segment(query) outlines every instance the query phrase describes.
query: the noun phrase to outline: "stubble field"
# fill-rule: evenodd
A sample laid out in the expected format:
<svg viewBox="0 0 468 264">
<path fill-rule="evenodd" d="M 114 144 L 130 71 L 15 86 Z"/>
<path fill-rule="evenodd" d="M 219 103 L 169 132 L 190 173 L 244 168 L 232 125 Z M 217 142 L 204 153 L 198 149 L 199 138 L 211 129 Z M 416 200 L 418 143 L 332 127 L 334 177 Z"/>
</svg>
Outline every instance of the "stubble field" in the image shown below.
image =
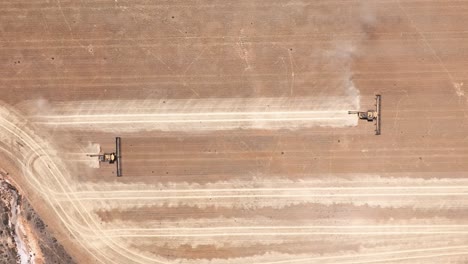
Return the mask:
<svg viewBox="0 0 468 264">
<path fill-rule="evenodd" d="M 467 1 L 334 1 L 229 1 L 225 0 L 167 1 L 82 1 L 5 1 L 0 4 L 0 145 L 1 165 L 77 263 L 261 263 L 266 264 L 353 263 L 466 263 L 468 259 L 468 104 L 466 90 L 468 62 Z M 358 119 L 346 111 L 373 109 L 375 93 L 382 94 L 382 135 L 375 137 L 373 124 Z M 123 177 L 116 177 L 114 165 L 102 164 L 85 155 L 114 151 L 114 137 L 121 136 Z"/>
</svg>

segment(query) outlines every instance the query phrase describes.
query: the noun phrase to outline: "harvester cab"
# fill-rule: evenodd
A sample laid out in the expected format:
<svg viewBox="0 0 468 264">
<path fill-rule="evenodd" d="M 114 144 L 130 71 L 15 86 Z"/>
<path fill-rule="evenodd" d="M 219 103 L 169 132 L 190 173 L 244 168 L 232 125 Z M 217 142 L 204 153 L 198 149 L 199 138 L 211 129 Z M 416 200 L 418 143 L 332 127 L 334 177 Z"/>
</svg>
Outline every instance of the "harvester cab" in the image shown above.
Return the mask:
<svg viewBox="0 0 468 264">
<path fill-rule="evenodd" d="M 376 125 L 375 131 L 375 135 L 380 135 L 381 133 L 381 95 L 376 95 L 376 97 L 375 110 L 359 111 L 348 111 L 348 114 L 357 114 L 360 120 L 368 120 L 366 121 L 371 122 L 375 121 L 375 127 Z"/>
<path fill-rule="evenodd" d="M 109 164 L 113 164 L 117 160 L 116 155 L 115 153 L 103 153 L 105 154 L 89 155 L 87 156 L 94 157 L 98 157 L 100 163 L 101 162 L 108 162 Z"/>
</svg>

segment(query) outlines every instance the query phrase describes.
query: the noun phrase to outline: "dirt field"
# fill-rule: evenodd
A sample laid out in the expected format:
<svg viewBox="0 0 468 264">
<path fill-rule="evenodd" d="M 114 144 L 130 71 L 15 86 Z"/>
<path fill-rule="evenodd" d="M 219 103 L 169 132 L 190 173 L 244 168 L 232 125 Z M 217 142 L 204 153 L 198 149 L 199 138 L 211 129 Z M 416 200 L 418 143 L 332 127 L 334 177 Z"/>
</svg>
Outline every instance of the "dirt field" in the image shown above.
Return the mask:
<svg viewBox="0 0 468 264">
<path fill-rule="evenodd" d="M 468 1 L 398 0 L 355 1 L 351 0 L 154 0 L 110 0 L 50 1 L 1 1 L 0 13 L 0 165 L 76 263 L 261 263 L 265 264 L 354 263 L 468 263 Z M 382 135 L 375 137 L 373 124 L 361 121 L 346 111 L 372 109 L 376 92 L 382 95 Z M 101 163 L 85 155 L 114 150 L 115 136 L 121 136 L 123 177 L 116 177 L 115 166 Z"/>
</svg>

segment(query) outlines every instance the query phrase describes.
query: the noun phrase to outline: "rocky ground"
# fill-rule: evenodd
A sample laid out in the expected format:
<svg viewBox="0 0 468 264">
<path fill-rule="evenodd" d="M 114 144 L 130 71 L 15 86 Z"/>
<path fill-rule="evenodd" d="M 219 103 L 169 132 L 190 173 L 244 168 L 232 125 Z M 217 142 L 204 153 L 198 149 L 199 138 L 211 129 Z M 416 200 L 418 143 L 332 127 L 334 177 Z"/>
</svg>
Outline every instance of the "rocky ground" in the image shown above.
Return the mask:
<svg viewBox="0 0 468 264">
<path fill-rule="evenodd" d="M 49 233 L 48 228 L 34 210 L 29 203 L 8 180 L 9 173 L 5 172 L 0 172 L 0 212 L 1 216 L 0 227 L 0 263 L 42 264 L 57 263 L 75 263 L 54 237 Z"/>
</svg>

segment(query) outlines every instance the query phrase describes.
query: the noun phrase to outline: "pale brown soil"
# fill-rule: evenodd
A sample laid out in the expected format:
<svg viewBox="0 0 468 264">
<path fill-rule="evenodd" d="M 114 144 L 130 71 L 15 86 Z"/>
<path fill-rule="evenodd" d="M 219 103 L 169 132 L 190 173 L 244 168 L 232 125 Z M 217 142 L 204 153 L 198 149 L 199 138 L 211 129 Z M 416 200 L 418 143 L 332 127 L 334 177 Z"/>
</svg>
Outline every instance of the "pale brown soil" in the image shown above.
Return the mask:
<svg viewBox="0 0 468 264">
<path fill-rule="evenodd" d="M 0 3 L 0 166 L 10 173 L 15 185 L 25 195 L 51 233 L 77 263 L 292 263 L 468 263 L 468 133 L 468 66 L 467 1 L 400 0 L 350 1 L 252 0 L 94 1 L 4 1 Z M 158 122 L 146 122 L 145 115 L 184 113 L 173 121 L 219 114 L 219 109 L 230 108 L 216 103 L 247 98 L 255 100 L 267 111 L 273 108 L 280 113 L 277 121 L 260 123 L 253 117 L 236 127 L 224 119 L 207 125 L 201 121 L 162 129 Z M 373 124 L 360 121 L 357 125 L 319 126 L 313 122 L 278 121 L 294 111 L 335 111 L 372 109 L 376 92 L 382 95 L 382 136 L 373 136 Z M 122 137 L 123 177 L 117 179 L 114 165 L 102 164 L 98 170 L 88 166 L 85 149 L 90 143 L 98 143 L 103 151 L 113 151 L 115 136 Z M 310 100 L 311 105 L 268 105 L 271 98 Z M 361 109 L 342 109 L 359 98 Z M 240 103 L 232 112 L 253 112 Z M 210 99 L 213 105 L 201 109 L 197 103 Z M 97 115 L 103 115 L 106 124 L 93 123 Z M 46 256 L 52 256 L 55 249 L 43 249 Z M 113 107 L 104 111 L 103 103 L 112 103 Z M 129 121 L 122 122 L 120 115 L 129 115 Z"/>
</svg>

